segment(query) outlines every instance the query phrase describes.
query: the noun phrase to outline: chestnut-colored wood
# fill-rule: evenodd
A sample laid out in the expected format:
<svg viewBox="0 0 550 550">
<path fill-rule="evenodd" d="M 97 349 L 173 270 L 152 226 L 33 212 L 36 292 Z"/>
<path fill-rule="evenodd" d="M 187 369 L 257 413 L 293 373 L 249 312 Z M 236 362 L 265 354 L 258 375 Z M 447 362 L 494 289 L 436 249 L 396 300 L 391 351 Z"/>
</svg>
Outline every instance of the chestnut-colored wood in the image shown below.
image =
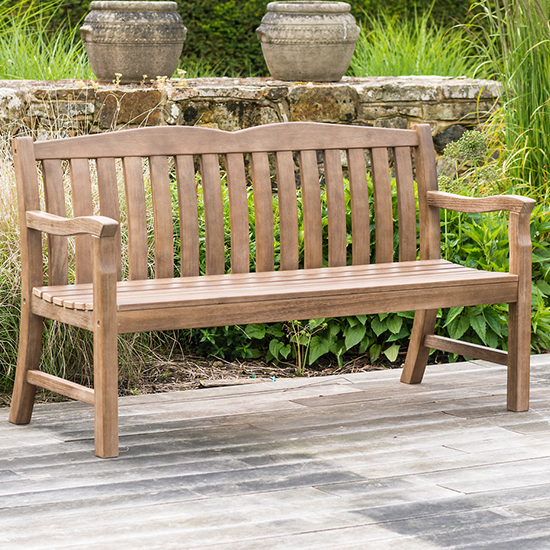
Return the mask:
<svg viewBox="0 0 550 550">
<path fill-rule="evenodd" d="M 317 268 L 323 266 L 322 217 L 320 195 L 319 175 L 317 161 L 317 155 L 315 150 L 306 150 L 301 152 L 299 157 L 302 195 L 302 203 L 304 226 L 304 265 L 305 269 Z"/>
<path fill-rule="evenodd" d="M 349 149 L 347 152 L 351 207 L 352 223 L 352 259 L 353 265 L 361 265 L 370 263 L 370 223 L 369 200 L 365 161 L 365 153 L 363 149 Z"/>
<path fill-rule="evenodd" d="M 70 159 L 71 184 L 73 199 L 73 214 L 75 217 L 86 216 L 91 216 L 94 214 L 93 209 L 89 163 L 88 159 Z M 75 237 L 75 256 L 76 260 L 75 273 L 75 278 L 77 283 L 84 283 L 91 282 L 92 278 L 91 253 L 91 238 L 88 234 Z"/>
<path fill-rule="evenodd" d="M 329 266 L 342 266 L 346 265 L 346 252 L 347 240 L 346 217 L 345 200 L 343 182 L 343 176 L 340 152 L 339 150 L 325 150 L 324 155 L 325 180 L 326 184 L 327 202 L 328 232 L 328 237 L 329 253 L 328 262 Z"/>
<path fill-rule="evenodd" d="M 42 171 L 44 183 L 44 192 L 46 211 L 55 215 L 66 217 L 66 205 L 62 166 L 60 160 L 44 160 L 42 163 Z M 54 285 L 67 284 L 68 280 L 68 247 L 67 238 L 54 235 L 48 234 L 48 274 L 49 284 Z"/>
<path fill-rule="evenodd" d="M 424 124 L 412 131 L 303 123 L 276 124 L 231 133 L 205 128 L 178 127 L 148 128 L 34 144 L 28 137 L 13 140 L 21 235 L 22 285 L 19 353 L 10 422 L 30 422 L 36 385 L 94 405 L 96 455 L 110 458 L 118 455 L 117 384 L 117 334 L 158 330 L 168 330 L 416 310 L 416 316 L 401 381 L 419 384 L 425 371 L 430 347 L 508 365 L 508 409 L 518 411 L 529 408 L 531 251 L 529 224 L 533 200 L 507 196 L 472 198 L 438 192 L 431 128 Z M 440 208 L 471 212 L 509 210 L 510 273 L 492 272 L 467 268 L 440 259 Z M 39 371 L 44 317 L 94 332 L 94 390 L 86 388 Z M 509 302 L 509 352 L 505 352 L 433 335 L 438 308 Z M 398 203 L 399 262 L 393 262 L 394 225 L 392 208 L 389 149 L 393 151 Z M 341 152 L 347 155 L 351 209 L 352 265 L 347 265 L 348 233 Z M 365 152 L 369 152 L 372 166 L 376 263 L 370 264 L 371 221 Z M 67 253 L 63 239 L 74 234 L 77 240 L 77 284 L 67 284 Z M 169 157 L 174 156 L 179 214 L 179 233 L 174 240 L 174 218 Z M 61 161 L 70 162 L 73 206 L 65 204 Z M 128 218 L 128 266 L 121 266 L 121 219 Z M 49 273 L 46 287 L 42 262 L 42 232 L 49 236 Z M 41 210 L 36 162 L 43 162 L 46 212 Z M 228 215 L 231 235 L 231 273 L 225 273 L 226 219 Z M 90 163 L 97 165 L 99 207 L 92 202 Z M 256 241 L 250 242 L 248 192 L 253 193 Z M 227 171 L 229 212 L 224 212 L 220 156 Z M 280 228 L 274 227 L 272 176 L 277 187 Z M 125 196 L 119 200 L 117 158 L 122 160 Z M 144 182 L 144 159 L 148 159 L 152 198 L 148 199 Z M 275 235 L 280 234 L 280 270 L 275 272 Z M 414 153 L 419 207 L 416 211 L 411 149 Z M 180 238 L 180 277 L 173 277 L 178 263 L 173 251 Z M 301 189 L 297 191 L 294 155 L 299 159 Z M 149 279 L 148 258 L 154 255 L 155 279 Z M 250 273 L 250 249 L 256 250 L 256 270 Z M 200 275 L 200 253 L 204 248 L 206 275 Z M 321 195 L 326 192 L 327 220 L 323 219 Z M 299 247 L 304 244 L 304 269 L 299 269 Z M 322 154 L 324 182 L 321 187 L 318 160 Z M 199 199 L 202 195 L 205 219 L 199 219 Z M 205 224 L 205 243 L 200 242 L 199 225 Z M 301 194 L 303 225 L 299 226 L 299 195 Z M 246 162 L 251 159 L 251 182 L 247 180 Z M 200 159 L 200 178 L 196 175 L 195 160 Z M 148 222 L 154 230 L 154 239 L 148 235 Z M 421 241 L 417 260 L 417 235 Z"/>
<path fill-rule="evenodd" d="M 91 405 L 94 405 L 94 391 L 86 387 L 63 379 L 37 370 L 28 370 L 27 377 L 28 382 L 34 386 L 43 388 L 48 390 Z"/>
<path fill-rule="evenodd" d="M 165 278 L 174 276 L 174 261 L 173 218 L 170 185 L 167 158 L 163 156 L 152 156 L 149 160 L 153 206 L 154 229 L 155 243 L 154 249 L 155 273 L 155 278 Z"/>
<path fill-rule="evenodd" d="M 256 271 L 272 271 L 274 268 L 274 245 L 273 222 L 273 203 L 270 174 L 269 159 L 267 153 L 252 153 L 251 160 L 252 177 L 254 196 L 255 225 L 256 239 Z"/>
<path fill-rule="evenodd" d="M 389 166 L 387 149 L 383 148 L 373 148 L 371 153 L 373 188 L 375 207 L 375 225 L 376 263 L 387 263 L 393 261 L 393 212 L 391 192 L 391 186 Z"/>
<path fill-rule="evenodd" d="M 197 184 L 193 158 L 191 155 L 182 155 L 176 157 L 176 175 L 178 187 L 178 201 L 180 220 L 180 271 L 182 276 L 199 276 L 199 265 L 200 253 L 198 215 L 197 190 Z"/>
<path fill-rule="evenodd" d="M 413 130 L 402 130 L 343 125 L 332 125 L 310 122 L 295 122 L 290 128 L 288 123 L 272 124 L 231 132 L 208 128 L 179 126 L 175 127 L 157 127 L 127 130 L 105 134 L 100 141 L 93 136 L 83 136 L 49 141 L 37 142 L 35 146 L 36 159 L 83 158 L 99 158 L 103 157 L 122 158 L 130 156 L 147 157 L 159 155 L 173 156 L 179 155 L 223 154 L 248 152 L 318 150 L 337 148 L 344 149 L 382 147 L 416 147 L 419 143 L 417 131 Z"/>
<path fill-rule="evenodd" d="M 98 184 L 100 207 L 100 211 L 101 215 L 112 219 L 120 223 L 119 189 L 116 168 L 116 162 L 114 158 L 96 158 Z M 116 247 L 117 280 L 121 280 L 122 274 L 122 252 L 121 232 L 120 227 L 117 229 L 115 241 Z"/>
<path fill-rule="evenodd" d="M 109 218 L 102 216 L 82 216 L 69 219 L 45 212 L 41 211 L 27 211 L 26 215 L 27 227 L 33 229 L 45 232 L 51 235 L 67 236 L 76 235 L 88 235 L 100 237 L 111 237 L 117 234 L 119 226 L 118 222 Z"/>
<path fill-rule="evenodd" d="M 202 185 L 204 201 L 206 262 L 206 274 L 210 275 L 225 273 L 225 251 L 223 217 L 223 202 L 218 154 L 201 155 L 201 163 Z"/>
<path fill-rule="evenodd" d="M 249 271 L 250 267 L 250 253 L 248 199 L 247 201 L 246 179 L 244 158 L 242 154 L 231 153 L 226 156 L 226 162 L 228 193 L 230 208 L 231 248 L 231 273 L 245 273 Z"/>
<path fill-rule="evenodd" d="M 142 159 L 135 157 L 125 157 L 123 161 L 124 181 L 126 196 L 128 235 L 128 264 L 129 278 L 133 280 L 142 280 L 148 278 L 148 251 L 145 194 L 144 188 Z"/>
<path fill-rule="evenodd" d="M 433 335 L 427 335 L 424 339 L 424 345 L 427 347 L 460 355 L 464 357 L 475 357 L 479 359 L 503 365 L 508 365 L 508 356 L 507 352 L 475 344 L 460 341 L 445 337 Z"/>
<path fill-rule="evenodd" d="M 413 174 L 410 148 L 398 147 L 394 149 L 394 161 L 396 177 L 396 184 L 398 205 L 399 237 L 399 261 L 410 261 L 416 259 L 417 251 L 417 224 L 415 200 Z"/>
</svg>

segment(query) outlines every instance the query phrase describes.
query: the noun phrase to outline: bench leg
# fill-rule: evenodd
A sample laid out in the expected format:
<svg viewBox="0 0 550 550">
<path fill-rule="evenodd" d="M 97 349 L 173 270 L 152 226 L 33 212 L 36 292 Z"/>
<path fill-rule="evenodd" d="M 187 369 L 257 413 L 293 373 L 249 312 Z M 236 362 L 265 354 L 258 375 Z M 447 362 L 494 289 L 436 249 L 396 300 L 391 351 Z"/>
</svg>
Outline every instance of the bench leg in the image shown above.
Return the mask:
<svg viewBox="0 0 550 550">
<path fill-rule="evenodd" d="M 507 403 L 508 410 L 517 412 L 529 410 L 530 357 L 531 319 L 531 308 L 529 302 L 523 303 L 519 302 L 509 304 L 509 325 L 508 358 Z"/>
<path fill-rule="evenodd" d="M 117 347 L 117 334 L 111 330 L 104 331 L 100 325 L 94 332 L 94 377 L 95 453 L 99 458 L 110 458 L 118 456 L 118 370 Z"/>
<path fill-rule="evenodd" d="M 31 419 L 35 397 L 36 387 L 27 381 L 27 371 L 32 370 L 38 370 L 40 361 L 44 319 L 31 313 L 28 306 L 23 305 L 21 315 L 19 346 L 15 382 L 9 416 L 9 422 L 16 424 L 28 424 Z"/>
<path fill-rule="evenodd" d="M 401 382 L 412 384 L 421 383 L 427 363 L 430 349 L 423 345 L 424 337 L 429 334 L 433 334 L 438 310 L 417 310 L 415 314 L 414 322 L 404 368 L 401 377 Z"/>
</svg>

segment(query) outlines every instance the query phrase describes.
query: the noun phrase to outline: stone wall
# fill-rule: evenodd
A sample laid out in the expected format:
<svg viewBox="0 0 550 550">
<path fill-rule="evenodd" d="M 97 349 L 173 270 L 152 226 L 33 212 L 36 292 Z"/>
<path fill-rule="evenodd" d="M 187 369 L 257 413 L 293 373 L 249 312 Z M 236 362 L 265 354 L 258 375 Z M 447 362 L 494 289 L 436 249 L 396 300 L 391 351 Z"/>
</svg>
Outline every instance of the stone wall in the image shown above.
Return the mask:
<svg viewBox="0 0 550 550">
<path fill-rule="evenodd" d="M 184 80 L 174 79 L 139 85 L 107 85 L 86 81 L 37 82 L 33 81 L 0 81 L 0 128 L 4 137 L 25 133 L 41 139 L 150 125 L 195 125 L 212 127 L 230 131 L 258 125 L 284 121 L 314 121 L 400 128 L 407 128 L 418 122 L 426 122 L 431 125 L 437 149 L 441 150 L 448 141 L 459 137 L 465 128 L 477 126 L 494 109 L 498 99 L 498 84 L 492 81 L 425 76 L 415 77 L 382 77 L 356 78 L 346 77 L 339 83 L 282 82 L 266 78 L 231 79 L 219 78 Z"/>
</svg>

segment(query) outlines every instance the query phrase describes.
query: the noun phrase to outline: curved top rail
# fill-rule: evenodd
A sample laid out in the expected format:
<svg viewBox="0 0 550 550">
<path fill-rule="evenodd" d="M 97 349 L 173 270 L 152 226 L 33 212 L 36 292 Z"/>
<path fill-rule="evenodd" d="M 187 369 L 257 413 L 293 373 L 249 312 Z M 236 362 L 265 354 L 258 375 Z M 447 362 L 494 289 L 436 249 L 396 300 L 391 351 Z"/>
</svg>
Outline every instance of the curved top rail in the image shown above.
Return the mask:
<svg viewBox="0 0 550 550">
<path fill-rule="evenodd" d="M 336 149 L 415 146 L 419 143 L 416 130 L 407 130 L 307 122 L 290 122 L 265 125 L 232 132 L 200 127 L 177 126 L 151 127 L 39 142 L 34 143 L 36 160 L 110 157 L 115 158 L 133 156 L 145 157 L 158 155 L 214 154 Z"/>
</svg>

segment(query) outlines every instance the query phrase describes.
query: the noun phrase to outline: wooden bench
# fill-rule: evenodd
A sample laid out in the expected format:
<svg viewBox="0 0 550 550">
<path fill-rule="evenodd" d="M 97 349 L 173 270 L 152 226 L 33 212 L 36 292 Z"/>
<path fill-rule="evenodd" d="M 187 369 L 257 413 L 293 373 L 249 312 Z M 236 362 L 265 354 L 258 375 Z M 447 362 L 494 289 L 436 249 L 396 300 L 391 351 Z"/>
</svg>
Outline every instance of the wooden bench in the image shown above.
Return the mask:
<svg viewBox="0 0 550 550">
<path fill-rule="evenodd" d="M 438 191 L 432 136 L 428 124 L 404 130 L 307 123 L 281 123 L 229 133 L 213 129 L 189 127 L 156 127 L 33 143 L 27 136 L 13 140 L 21 232 L 22 289 L 20 346 L 10 421 L 17 424 L 30 423 L 36 386 L 45 388 L 95 406 L 95 451 L 100 458 L 118 455 L 117 370 L 117 334 L 415 310 L 415 321 L 401 381 L 420 383 L 431 347 L 508 366 L 507 408 L 516 412 L 529 409 L 531 257 L 530 214 L 535 201 L 519 196 L 467 198 Z M 440 259 L 440 207 L 469 213 L 509 210 L 510 272 L 489 272 L 462 267 Z M 39 371 L 44 318 L 91 330 L 94 338 L 94 386 L 93 390 Z M 508 353 L 433 335 L 437 308 L 509 302 Z M 390 166 L 395 175 L 397 188 L 399 257 L 395 258 Z M 345 198 L 343 172 L 348 171 L 351 201 L 351 262 L 348 257 Z M 274 198 L 276 194 L 280 217 L 280 270 L 274 271 Z M 231 235 L 226 245 L 220 164 L 226 173 Z M 324 257 L 321 194 L 327 190 L 328 257 Z M 248 191 L 249 172 L 254 195 L 255 243 L 250 242 Z M 123 266 L 121 248 L 121 216 L 127 219 L 128 262 Z M 367 172 L 372 174 L 375 204 L 373 221 L 369 215 Z M 298 172 L 303 206 L 303 227 L 299 224 L 296 177 Z M 48 270 L 43 267 L 43 232 L 48 235 Z M 197 194 L 200 186 L 204 205 L 204 220 L 198 219 Z M 375 226 L 375 258 L 370 257 L 372 222 Z M 231 273 L 226 274 L 225 247 L 230 247 Z M 304 243 L 303 269 L 298 258 L 302 230 Z M 205 255 L 205 275 L 198 272 L 202 247 Z M 205 223 L 205 243 L 200 242 L 198 226 Z M 74 266 L 68 238 L 75 236 Z M 250 246 L 255 246 L 255 265 L 250 268 Z M 154 236 L 148 235 L 148 221 L 153 218 Z M 320 184 L 319 158 L 325 175 Z"/>
</svg>

